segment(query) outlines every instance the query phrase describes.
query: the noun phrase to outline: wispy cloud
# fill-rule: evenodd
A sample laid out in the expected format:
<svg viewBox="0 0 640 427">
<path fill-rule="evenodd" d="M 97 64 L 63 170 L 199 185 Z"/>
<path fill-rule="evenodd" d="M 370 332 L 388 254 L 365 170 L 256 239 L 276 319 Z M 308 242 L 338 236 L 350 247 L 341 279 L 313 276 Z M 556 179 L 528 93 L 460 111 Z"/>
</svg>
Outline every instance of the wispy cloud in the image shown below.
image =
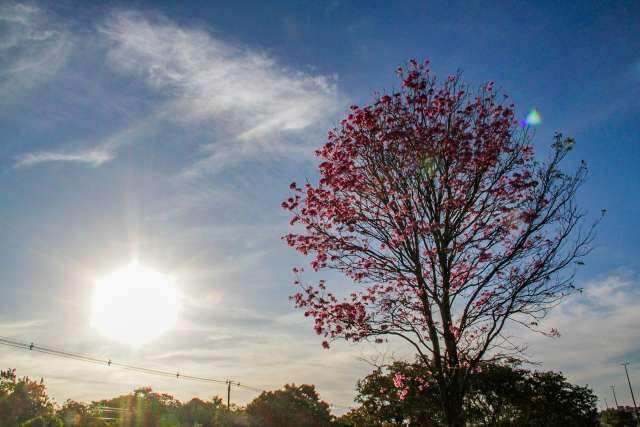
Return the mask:
<svg viewBox="0 0 640 427">
<path fill-rule="evenodd" d="M 119 12 L 111 15 L 97 26 L 97 40 L 92 63 L 103 62 L 105 55 L 110 68 L 132 83 L 141 82 L 151 93 L 139 88 L 141 95 L 155 101 L 151 114 L 140 110 L 129 118 L 130 124 L 99 141 L 87 140 L 70 148 L 40 150 L 24 154 L 17 159 L 16 167 L 28 167 L 47 162 L 68 162 L 83 163 L 96 167 L 115 159 L 123 145 L 147 141 L 150 134 L 168 126 L 178 127 L 190 139 L 197 138 L 200 148 L 185 167 L 182 176 L 193 177 L 208 171 L 218 171 L 245 160 L 261 161 L 267 158 L 306 158 L 313 150 L 305 144 L 312 130 L 324 132 L 342 102 L 333 76 L 320 75 L 287 68 L 262 51 L 228 42 L 208 31 L 182 27 L 161 16 L 150 16 L 136 12 Z M 45 57 L 49 54 L 58 58 L 74 36 L 54 25 L 41 10 L 15 4 L 12 9 L 5 8 L 4 19 L 13 23 L 12 38 L 5 43 L 11 51 L 19 44 L 49 43 L 43 46 L 27 48 L 19 59 L 14 59 L 13 68 L 34 66 L 39 61 L 51 68 Z M 109 100 L 115 101 L 121 93 L 109 92 Z M 48 23 L 39 30 L 34 26 L 41 21 Z M 98 78 L 109 77 L 99 73 Z M 107 83 L 96 81 L 96 85 Z"/>
<path fill-rule="evenodd" d="M 53 162 L 67 162 L 84 163 L 94 167 L 98 167 L 116 158 L 118 150 L 122 147 L 133 143 L 151 135 L 157 130 L 155 128 L 160 120 L 161 112 L 157 111 L 144 119 L 139 120 L 134 124 L 114 133 L 94 144 L 92 148 L 88 149 L 81 149 L 65 151 L 37 151 L 23 154 L 17 157 L 14 165 L 19 168 L 24 167 L 31 167 L 42 163 Z"/>
<path fill-rule="evenodd" d="M 287 69 L 262 52 L 233 45 L 202 30 L 185 29 L 163 18 L 152 20 L 138 13 L 129 12 L 115 15 L 101 27 L 101 31 L 112 44 L 108 56 L 110 64 L 117 70 L 142 78 L 149 87 L 167 96 L 169 108 L 175 121 L 187 125 L 197 122 L 210 122 L 215 128 L 217 141 L 207 146 L 203 153 L 205 157 L 219 165 L 254 156 L 262 151 L 284 154 L 291 144 L 281 137 L 288 132 L 305 130 L 324 122 L 336 111 L 339 97 L 333 77 L 315 75 Z"/>
<path fill-rule="evenodd" d="M 16 167 L 28 167 L 47 162 L 72 162 L 85 163 L 95 167 L 99 166 L 113 159 L 113 154 L 105 151 L 95 151 L 75 152 L 67 153 L 42 151 L 40 152 L 28 153 L 18 158 L 16 162 Z"/>
<path fill-rule="evenodd" d="M 13 334 L 17 332 L 23 332 L 30 329 L 41 326 L 47 323 L 44 319 L 35 319 L 31 320 L 17 321 L 4 322 L 0 321 L 0 334 L 4 335 L 8 335 Z"/>
<path fill-rule="evenodd" d="M 59 22 L 55 22 L 38 7 L 10 2 L 0 5 L 0 22 L 3 28 L 0 44 L 0 103 L 8 102 L 22 91 L 27 90 L 55 75 L 65 63 L 72 49 L 72 39 L 69 33 Z"/>
<path fill-rule="evenodd" d="M 545 322 L 548 326 L 557 328 L 563 336 L 557 339 L 541 338 L 537 336 L 524 338 L 530 342 L 529 352 L 535 359 L 544 363 L 544 368 L 560 370 L 568 374 L 572 381 L 593 386 L 596 392 L 607 393 L 608 385 L 623 381 L 623 374 L 619 363 L 630 357 L 632 362 L 640 363 L 640 309 L 640 287 L 636 276 L 629 273 L 609 276 L 586 284 L 584 294 L 571 297 L 553 312 Z"/>
</svg>

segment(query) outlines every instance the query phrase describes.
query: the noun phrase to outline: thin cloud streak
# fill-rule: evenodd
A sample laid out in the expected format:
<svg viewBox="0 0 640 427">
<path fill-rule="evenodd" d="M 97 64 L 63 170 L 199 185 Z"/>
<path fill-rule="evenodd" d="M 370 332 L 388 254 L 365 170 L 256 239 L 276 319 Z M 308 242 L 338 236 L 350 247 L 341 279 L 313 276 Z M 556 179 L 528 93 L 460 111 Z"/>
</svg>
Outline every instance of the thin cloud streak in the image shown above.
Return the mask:
<svg viewBox="0 0 640 427">
<path fill-rule="evenodd" d="M 48 323 L 43 319 L 33 319 L 29 320 L 10 322 L 0 322 L 0 334 L 4 335 L 17 333 L 15 331 L 23 332 L 27 330 L 42 326 Z"/>
<path fill-rule="evenodd" d="M 104 139 L 91 149 L 74 151 L 39 151 L 28 153 L 18 156 L 14 165 L 16 168 L 35 166 L 42 163 L 53 162 L 66 162 L 85 163 L 94 167 L 98 167 L 115 159 L 120 148 L 133 143 L 151 135 L 161 121 L 163 112 L 160 110 L 149 115 L 146 119 L 140 120 L 136 123 L 130 126 L 116 132 Z"/>
<path fill-rule="evenodd" d="M 86 163 L 94 167 L 97 167 L 113 159 L 114 157 L 112 153 L 100 151 L 72 152 L 68 153 L 41 151 L 41 152 L 28 153 L 18 158 L 15 164 L 16 167 L 30 167 L 41 163 L 54 162 L 69 162 Z"/>
</svg>

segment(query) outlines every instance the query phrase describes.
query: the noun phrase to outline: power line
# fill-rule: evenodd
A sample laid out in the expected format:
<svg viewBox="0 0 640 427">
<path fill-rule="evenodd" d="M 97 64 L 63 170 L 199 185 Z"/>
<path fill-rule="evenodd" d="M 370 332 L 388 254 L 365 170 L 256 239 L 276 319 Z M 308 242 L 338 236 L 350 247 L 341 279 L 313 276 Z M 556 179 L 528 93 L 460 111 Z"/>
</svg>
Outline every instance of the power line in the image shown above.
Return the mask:
<svg viewBox="0 0 640 427">
<path fill-rule="evenodd" d="M 118 362 L 111 359 L 105 359 L 89 355 L 65 351 L 42 346 L 31 343 L 29 344 L 13 340 L 4 337 L 0 337 L 0 345 L 15 348 L 32 351 L 40 353 L 68 359 L 90 363 L 110 367 L 114 367 L 146 374 L 195 381 L 223 384 L 229 384 L 244 388 L 249 390 L 262 392 L 263 390 L 243 384 L 237 381 L 212 378 L 183 374 L 178 371 L 174 372 L 149 368 Z"/>
<path fill-rule="evenodd" d="M 174 372 L 170 371 L 149 368 L 118 362 L 108 358 L 106 359 L 90 355 L 55 349 L 54 348 L 37 345 L 32 342 L 27 344 L 4 337 L 0 337 L 0 345 L 8 347 L 36 352 L 47 355 L 109 367 L 115 367 L 126 370 L 168 378 L 183 379 L 193 381 L 221 384 L 227 385 L 227 403 L 230 407 L 230 390 L 232 385 L 240 388 L 259 393 L 266 392 L 266 390 L 232 380 L 227 380 L 183 374 L 178 371 Z M 329 406 L 338 409 L 351 409 L 351 407 L 330 404 Z"/>
</svg>

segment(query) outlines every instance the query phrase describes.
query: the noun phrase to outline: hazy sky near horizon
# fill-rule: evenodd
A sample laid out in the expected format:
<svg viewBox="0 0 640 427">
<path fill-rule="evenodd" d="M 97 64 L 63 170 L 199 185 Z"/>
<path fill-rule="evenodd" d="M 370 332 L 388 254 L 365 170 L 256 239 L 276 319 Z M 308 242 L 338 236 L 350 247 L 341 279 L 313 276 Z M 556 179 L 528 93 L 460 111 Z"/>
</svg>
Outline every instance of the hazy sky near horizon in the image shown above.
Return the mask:
<svg viewBox="0 0 640 427">
<path fill-rule="evenodd" d="M 616 384 L 620 403 L 631 403 L 620 362 L 629 360 L 631 377 L 640 387 L 640 252 L 639 195 L 640 3 L 631 1 L 605 2 L 329 1 L 143 2 L 0 2 L 0 224 L 4 241 L 0 248 L 0 336 L 201 376 L 235 379 L 257 387 L 274 388 L 290 382 L 316 384 L 323 398 L 337 405 L 351 405 L 356 381 L 372 369 L 360 359 L 384 352 L 390 357 L 410 357 L 410 352 L 384 346 L 339 344 L 323 351 L 309 321 L 286 299 L 293 291 L 291 267 L 305 262 L 279 239 L 287 230 L 288 217 L 279 206 L 292 180 L 316 179 L 313 151 L 352 104 L 367 103 L 376 91 L 397 87 L 394 70 L 411 58 L 430 59 L 435 73 L 442 77 L 460 70 L 473 87 L 491 79 L 514 100 L 520 117 L 535 107 L 543 118 L 536 131 L 535 145 L 542 156 L 556 130 L 577 140 L 568 168 L 584 158 L 591 173 L 578 199 L 594 218 L 603 207 L 609 211 L 599 230 L 595 248 L 576 277 L 585 294 L 568 299 L 547 321 L 563 335 L 557 339 L 529 337 L 529 353 L 547 369 L 563 370 L 572 381 L 592 386 L 600 397 L 609 397 L 609 384 Z M 89 325 L 93 281 L 126 264 L 135 257 L 148 266 L 175 277 L 184 299 L 177 327 L 147 345 L 135 349 L 103 337 Z M 50 393 L 60 402 L 68 398 L 86 401 L 128 392 L 139 384 L 181 397 L 223 395 L 223 387 L 151 377 L 0 347 L 0 367 L 18 367 L 18 375 L 45 376 Z M 237 389 L 233 399 L 243 404 L 255 394 Z M 348 284 L 335 275 L 325 274 L 330 283 Z"/>
</svg>

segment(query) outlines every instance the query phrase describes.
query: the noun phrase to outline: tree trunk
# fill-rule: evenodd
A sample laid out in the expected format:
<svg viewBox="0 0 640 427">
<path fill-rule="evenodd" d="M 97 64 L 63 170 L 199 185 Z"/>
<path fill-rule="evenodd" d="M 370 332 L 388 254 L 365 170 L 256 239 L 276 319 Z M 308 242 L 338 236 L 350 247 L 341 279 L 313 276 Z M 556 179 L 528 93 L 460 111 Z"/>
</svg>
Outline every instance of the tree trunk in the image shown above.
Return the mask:
<svg viewBox="0 0 640 427">
<path fill-rule="evenodd" d="M 465 419 L 463 411 L 462 405 L 456 405 L 452 404 L 447 406 L 445 410 L 447 421 L 448 427 L 465 427 Z"/>
<path fill-rule="evenodd" d="M 443 405 L 447 424 L 448 427 L 465 427 L 465 420 L 463 404 L 463 397 L 461 392 L 454 387 L 452 387 L 447 394 L 447 398 Z"/>
</svg>

